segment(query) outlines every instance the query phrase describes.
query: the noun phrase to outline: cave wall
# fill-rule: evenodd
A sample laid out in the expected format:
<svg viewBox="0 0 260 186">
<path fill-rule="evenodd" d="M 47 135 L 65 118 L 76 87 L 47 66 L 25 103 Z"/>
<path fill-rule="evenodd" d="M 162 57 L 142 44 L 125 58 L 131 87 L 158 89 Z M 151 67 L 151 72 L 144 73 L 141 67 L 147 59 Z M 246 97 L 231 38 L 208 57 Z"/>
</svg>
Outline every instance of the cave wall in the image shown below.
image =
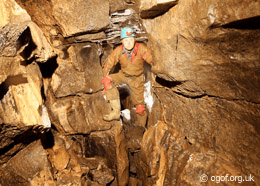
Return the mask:
<svg viewBox="0 0 260 186">
<path fill-rule="evenodd" d="M 46 1 L 2 0 L 0 4 L 0 70 L 0 165 L 1 185 L 151 185 L 163 186 L 186 185 L 260 185 L 260 96 L 260 2 L 256 0 L 239 1 L 235 0 L 222 1 L 202 0 L 204 1 L 176 0 L 159 1 L 155 0 L 147 0 L 85 1 L 81 0 L 69 1 L 50 0 Z M 112 49 L 120 44 L 120 29 L 125 26 L 131 26 L 135 29 L 138 41 L 147 44 L 153 51 L 153 68 L 145 67 L 146 82 L 151 83 L 150 91 L 153 102 L 149 111 L 146 130 L 138 124 L 133 111 L 129 106 L 127 95 L 123 95 L 124 91 L 120 90 L 123 106 L 130 109 L 131 117 L 130 121 L 123 117 L 120 121 L 106 122 L 102 120 L 102 116 L 110 111 L 102 93 L 102 66 Z M 253 180 L 241 182 L 201 180 L 201 176 L 214 176 L 253 176 Z"/>
</svg>

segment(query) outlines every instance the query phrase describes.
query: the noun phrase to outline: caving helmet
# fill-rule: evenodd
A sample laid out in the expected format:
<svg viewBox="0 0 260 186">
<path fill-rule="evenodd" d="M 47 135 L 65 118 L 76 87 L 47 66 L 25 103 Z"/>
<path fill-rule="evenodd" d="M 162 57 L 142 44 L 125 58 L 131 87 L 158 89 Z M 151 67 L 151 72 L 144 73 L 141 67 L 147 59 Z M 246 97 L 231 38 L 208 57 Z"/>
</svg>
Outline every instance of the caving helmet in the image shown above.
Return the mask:
<svg viewBox="0 0 260 186">
<path fill-rule="evenodd" d="M 135 36 L 134 31 L 132 28 L 128 27 L 124 27 L 121 32 L 121 39 L 122 39 L 130 37 L 134 37 Z"/>
</svg>

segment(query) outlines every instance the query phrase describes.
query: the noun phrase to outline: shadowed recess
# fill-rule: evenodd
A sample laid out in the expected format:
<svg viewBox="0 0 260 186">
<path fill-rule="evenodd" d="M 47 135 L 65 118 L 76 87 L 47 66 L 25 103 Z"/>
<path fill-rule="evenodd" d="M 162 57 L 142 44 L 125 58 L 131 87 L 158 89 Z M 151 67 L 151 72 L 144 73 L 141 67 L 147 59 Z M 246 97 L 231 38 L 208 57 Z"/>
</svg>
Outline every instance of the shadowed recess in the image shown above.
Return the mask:
<svg viewBox="0 0 260 186">
<path fill-rule="evenodd" d="M 16 127 L 10 128 L 10 126 L 7 126 L 3 124 L 4 125 L 0 125 L 0 129 L 1 135 L 5 136 L 6 135 L 10 136 L 10 132 L 8 132 L 8 128 L 13 129 L 13 132 L 14 130 L 16 134 L 13 135 L 10 141 L 7 145 L 0 148 L 0 156 L 15 148 L 18 144 L 22 144 L 19 146 L 23 147 L 28 145 L 34 141 L 38 139 L 38 134 L 34 132 L 30 129 L 33 127 L 25 127 L 22 129 L 16 129 Z M 21 149 L 18 148 L 16 152 L 14 152 L 13 156 L 18 153 Z M 1 160 L 0 163 L 6 163 Z"/>
<path fill-rule="evenodd" d="M 182 82 L 176 81 L 169 81 L 164 79 L 157 76 L 156 77 L 156 82 L 165 87 L 172 88 L 174 87 L 182 84 Z"/>
<path fill-rule="evenodd" d="M 223 28 L 228 28 L 243 29 L 241 30 L 245 29 L 252 30 L 256 29 L 260 29 L 260 16 L 255 16 L 257 17 L 253 17 L 246 19 L 244 19 L 228 23 L 229 24 L 222 25 Z"/>
<path fill-rule="evenodd" d="M 43 78 L 51 78 L 53 74 L 58 67 L 57 58 L 57 56 L 56 56 L 52 58 L 51 59 L 44 63 L 38 63 L 38 64 L 40 68 L 40 70 L 42 74 Z"/>
<path fill-rule="evenodd" d="M 33 41 L 30 29 L 28 27 L 21 35 L 19 38 L 19 42 L 24 45 L 25 43 L 29 43 L 28 44 L 20 54 L 24 59 L 25 60 L 27 60 L 26 63 L 22 64 L 25 66 L 32 63 L 35 59 L 36 58 L 32 56 L 33 51 L 37 48 L 36 44 Z"/>
<path fill-rule="evenodd" d="M 8 76 L 6 80 L 2 83 L 0 85 L 0 100 L 2 100 L 5 95 L 8 91 L 9 90 L 9 86 L 23 84 L 28 83 L 28 81 L 26 77 L 23 77 L 23 75 L 17 75 L 15 76 Z"/>
<path fill-rule="evenodd" d="M 235 21 L 222 25 L 218 24 L 214 24 L 210 26 L 210 29 L 218 28 L 221 27 L 227 29 L 232 29 L 249 30 L 256 30 L 260 29 L 260 16 L 255 16 L 257 17 L 253 17 L 245 19 Z"/>
</svg>

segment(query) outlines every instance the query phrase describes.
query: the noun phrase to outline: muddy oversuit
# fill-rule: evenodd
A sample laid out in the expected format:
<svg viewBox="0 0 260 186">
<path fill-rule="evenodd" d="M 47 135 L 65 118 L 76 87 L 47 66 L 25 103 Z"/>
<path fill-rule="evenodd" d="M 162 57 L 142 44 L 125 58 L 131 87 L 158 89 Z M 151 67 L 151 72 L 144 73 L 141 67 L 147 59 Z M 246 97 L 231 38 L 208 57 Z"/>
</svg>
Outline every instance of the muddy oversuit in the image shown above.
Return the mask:
<svg viewBox="0 0 260 186">
<path fill-rule="evenodd" d="M 129 87 L 131 92 L 130 93 L 131 102 L 136 108 L 137 115 L 141 116 L 145 116 L 146 114 L 144 103 L 144 73 L 143 75 L 144 68 L 143 63 L 146 62 L 150 64 L 152 63 L 152 59 L 151 50 L 143 44 L 139 43 L 135 43 L 135 45 L 131 52 L 129 53 L 126 51 L 123 45 L 119 46 L 115 49 L 112 52 L 105 63 L 103 69 L 103 76 L 110 78 L 111 85 L 109 88 L 105 88 L 104 92 L 108 101 L 115 100 L 119 99 L 119 95 L 118 91 L 116 87 L 121 84 L 126 83 Z M 119 62 L 121 66 L 121 70 L 117 73 L 108 75 L 109 71 Z"/>
</svg>

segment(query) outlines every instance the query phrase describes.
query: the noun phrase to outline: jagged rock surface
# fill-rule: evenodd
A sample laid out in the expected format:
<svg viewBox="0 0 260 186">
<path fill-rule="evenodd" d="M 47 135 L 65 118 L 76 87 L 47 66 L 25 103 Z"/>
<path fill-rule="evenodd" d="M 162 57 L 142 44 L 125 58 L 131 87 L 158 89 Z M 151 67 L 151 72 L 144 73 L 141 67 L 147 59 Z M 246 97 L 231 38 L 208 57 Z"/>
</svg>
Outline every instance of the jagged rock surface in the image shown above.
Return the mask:
<svg viewBox="0 0 260 186">
<path fill-rule="evenodd" d="M 259 24 L 259 1 L 230 2 L 226 4 L 222 1 L 200 1 L 196 3 L 186 0 L 182 0 L 165 14 L 152 20 L 144 20 L 144 25 L 151 36 L 149 42 L 153 49 L 155 61 L 153 68 L 155 73 L 160 74 L 170 81 L 192 81 L 209 95 L 232 99 L 242 99 L 259 103 L 259 73 L 259 41 L 259 27 L 255 25 Z M 226 6 L 230 3 L 233 6 Z"/>
<path fill-rule="evenodd" d="M 178 0 L 143 0 L 141 1 L 140 2 L 140 14 L 142 18 L 148 18 L 150 19 L 158 16 L 163 14 L 169 10 L 172 7 L 178 3 Z"/>
<path fill-rule="evenodd" d="M 81 33 L 88 32 L 96 32 L 101 30 L 105 28 L 109 25 L 109 2 L 105 0 L 98 0 L 90 1 L 78 0 L 74 1 L 66 0 L 68 1 L 53 0 L 52 2 L 53 10 L 52 8 L 54 18 L 55 18 L 62 29 L 65 37 Z M 76 12 L 79 14 L 75 17 Z"/>
<path fill-rule="evenodd" d="M 51 0 L 46 1 L 2 0 L 0 6 L 0 59 L 0 185 L 41 185 L 60 186 L 73 185 L 92 186 L 111 185 L 129 186 L 154 185 L 158 186 L 201 185 L 239 185 L 260 186 L 260 150 L 259 146 L 260 138 L 259 72 L 260 60 L 260 33 L 259 28 L 260 2 L 255 0 L 239 1 L 204 0 L 200 1 L 180 0 L 148 0 L 84 1 L 80 0 L 70 1 Z M 130 120 L 124 116 L 120 121 L 104 122 L 102 116 L 108 113 L 110 109 L 102 94 L 102 66 L 111 51 L 120 44 L 120 29 L 125 26 L 132 26 L 136 32 L 137 40 L 146 43 L 153 50 L 153 68 L 145 67 L 146 82 L 151 83 L 150 102 L 147 106 L 148 118 L 146 129 L 139 124 L 134 111 L 129 104 L 129 92 L 124 86 L 120 88 L 122 107 L 129 111 Z M 202 182 L 201 175 L 214 176 L 254 176 L 250 182 L 213 181 Z M 116 67 L 111 72 L 115 72 L 120 68 Z"/>
</svg>

